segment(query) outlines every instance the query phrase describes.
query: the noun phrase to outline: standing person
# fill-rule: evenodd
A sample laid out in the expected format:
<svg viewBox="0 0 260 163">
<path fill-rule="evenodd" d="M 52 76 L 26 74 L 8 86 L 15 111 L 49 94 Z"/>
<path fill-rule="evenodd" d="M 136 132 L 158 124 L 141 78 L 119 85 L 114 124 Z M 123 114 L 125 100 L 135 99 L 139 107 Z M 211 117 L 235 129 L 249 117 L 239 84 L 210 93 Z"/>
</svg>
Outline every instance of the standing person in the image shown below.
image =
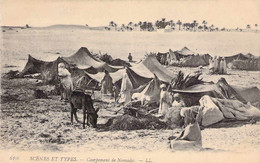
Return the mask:
<svg viewBox="0 0 260 163">
<path fill-rule="evenodd" d="M 62 86 L 61 93 L 62 91 L 61 95 L 61 99 L 65 101 L 68 101 L 73 90 L 73 83 L 72 81 L 70 72 L 67 70 L 64 63 L 59 63 L 58 66 L 58 77 L 60 78 L 61 88 Z"/>
<path fill-rule="evenodd" d="M 223 58 L 223 73 L 226 74 L 227 74 L 227 67 L 226 60 L 227 59 Z"/>
<path fill-rule="evenodd" d="M 128 103 L 131 101 L 132 95 L 133 86 L 126 72 L 123 75 L 121 86 L 120 95 L 119 93 L 119 98 L 118 102 L 121 103 L 127 104 Z"/>
<path fill-rule="evenodd" d="M 219 74 L 224 74 L 224 62 L 223 58 L 222 58 L 219 64 Z"/>
<path fill-rule="evenodd" d="M 103 94 L 107 94 L 109 92 L 111 95 L 113 87 L 112 78 L 107 70 L 105 70 L 105 75 L 103 79 L 101 81 L 101 93 Z"/>
<path fill-rule="evenodd" d="M 214 62 L 213 58 L 210 58 L 209 61 L 209 72 L 213 74 L 214 72 Z"/>
<path fill-rule="evenodd" d="M 128 58 L 129 62 L 132 62 L 132 57 L 131 53 L 129 53 Z"/>
<path fill-rule="evenodd" d="M 171 97 L 169 93 L 166 88 L 166 86 L 167 85 L 163 84 L 159 87 L 161 88 L 160 98 L 160 102 L 158 114 L 160 114 L 165 115 L 168 110 L 168 109 L 171 105 Z"/>
<path fill-rule="evenodd" d="M 113 86 L 113 88 L 114 102 L 117 103 L 118 102 L 118 98 L 120 91 L 118 87 L 117 87 L 115 83 Z"/>
<path fill-rule="evenodd" d="M 218 60 L 216 55 L 213 60 L 214 61 L 213 64 L 213 69 L 214 71 L 212 72 L 217 73 L 218 71 Z"/>
</svg>

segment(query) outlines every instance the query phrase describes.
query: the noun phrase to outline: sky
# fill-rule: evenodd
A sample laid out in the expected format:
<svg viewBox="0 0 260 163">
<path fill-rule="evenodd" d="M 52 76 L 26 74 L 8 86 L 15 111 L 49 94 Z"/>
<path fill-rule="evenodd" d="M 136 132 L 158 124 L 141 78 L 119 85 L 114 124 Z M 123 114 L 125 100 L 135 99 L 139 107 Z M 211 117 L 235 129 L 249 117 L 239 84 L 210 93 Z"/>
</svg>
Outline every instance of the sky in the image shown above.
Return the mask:
<svg viewBox="0 0 260 163">
<path fill-rule="evenodd" d="M 16 25 L 23 26 L 28 23 L 31 26 L 47 26 L 57 24 L 71 24 L 95 26 L 102 26 L 107 25 L 112 20 L 118 24 L 127 24 L 131 21 L 137 23 L 140 21 L 147 21 L 154 22 L 159 19 L 164 18 L 175 21 L 180 20 L 183 22 L 191 22 L 196 19 L 200 24 L 205 19 L 209 25 L 213 24 L 217 27 L 236 28 L 236 27 L 245 28 L 248 23 L 252 26 L 256 24 L 260 25 L 260 0 L 178 0 L 169 1 L 167 0 L 128 0 L 124 1 L 120 0 L 101 0 L 97 1 L 89 0 L 0 0 L 0 25 Z"/>
</svg>

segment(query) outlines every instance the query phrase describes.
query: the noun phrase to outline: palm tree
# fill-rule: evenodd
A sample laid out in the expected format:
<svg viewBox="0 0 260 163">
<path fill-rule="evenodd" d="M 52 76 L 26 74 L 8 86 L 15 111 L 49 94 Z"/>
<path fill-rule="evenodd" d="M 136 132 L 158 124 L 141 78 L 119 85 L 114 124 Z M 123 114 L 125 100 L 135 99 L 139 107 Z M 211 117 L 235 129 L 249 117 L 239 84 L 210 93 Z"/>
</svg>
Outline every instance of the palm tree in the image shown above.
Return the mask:
<svg viewBox="0 0 260 163">
<path fill-rule="evenodd" d="M 109 24 L 109 26 L 113 27 L 115 23 L 113 22 L 115 21 L 110 21 Z"/>
<path fill-rule="evenodd" d="M 138 24 L 140 27 L 142 25 L 142 21 L 139 21 Z"/>
<path fill-rule="evenodd" d="M 252 28 L 251 27 L 249 24 L 245 27 L 248 29 Z"/>
<path fill-rule="evenodd" d="M 132 26 L 133 22 L 129 22 L 128 25 L 128 26 Z"/>
<path fill-rule="evenodd" d="M 255 24 L 256 30 L 257 33 L 257 28 L 258 24 Z"/>
<path fill-rule="evenodd" d="M 214 26 L 213 23 L 210 27 L 210 31 L 213 31 L 214 30 Z"/>
<path fill-rule="evenodd" d="M 207 23 L 204 19 L 202 23 L 204 26 L 203 25 L 205 31 L 206 28 L 206 25 Z"/>
<path fill-rule="evenodd" d="M 169 23 L 171 27 L 174 27 L 175 25 L 174 21 L 172 20 L 170 20 Z"/>
<path fill-rule="evenodd" d="M 193 24 L 194 30 L 195 32 L 196 30 L 197 21 L 195 20 L 193 20 Z"/>
<path fill-rule="evenodd" d="M 199 31 L 201 31 L 203 28 L 203 26 L 199 25 L 201 26 L 198 26 Z"/>
<path fill-rule="evenodd" d="M 182 23 L 179 19 L 176 24 L 178 24 L 179 25 L 179 29 L 180 31 L 180 27 L 182 24 Z"/>
<path fill-rule="evenodd" d="M 184 23 L 183 26 L 183 27 L 185 31 L 187 28 L 187 23 Z M 186 29 L 185 29 L 185 28 L 186 28 Z"/>
</svg>

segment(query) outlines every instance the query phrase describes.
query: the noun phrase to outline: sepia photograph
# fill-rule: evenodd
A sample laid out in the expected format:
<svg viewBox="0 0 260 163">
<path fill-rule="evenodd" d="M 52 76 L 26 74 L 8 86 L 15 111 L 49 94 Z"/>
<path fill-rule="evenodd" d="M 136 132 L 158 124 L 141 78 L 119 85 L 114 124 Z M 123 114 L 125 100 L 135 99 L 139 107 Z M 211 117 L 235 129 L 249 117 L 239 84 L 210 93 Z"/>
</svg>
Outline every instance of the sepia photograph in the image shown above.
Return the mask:
<svg viewBox="0 0 260 163">
<path fill-rule="evenodd" d="M 0 124 L 0 163 L 66 162 L 87 163 L 135 163 L 212 162 L 260 162 L 260 14 L 260 0 L 139 0 L 0 0 L 0 51 L 1 55 Z"/>
</svg>

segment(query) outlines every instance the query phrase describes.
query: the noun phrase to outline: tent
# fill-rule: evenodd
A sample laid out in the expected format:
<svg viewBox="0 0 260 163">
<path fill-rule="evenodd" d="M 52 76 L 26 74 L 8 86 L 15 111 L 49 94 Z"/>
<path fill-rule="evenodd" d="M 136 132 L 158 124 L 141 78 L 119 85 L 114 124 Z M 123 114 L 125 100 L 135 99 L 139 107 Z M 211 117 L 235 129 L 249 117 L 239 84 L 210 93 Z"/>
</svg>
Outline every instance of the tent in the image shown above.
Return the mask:
<svg viewBox="0 0 260 163">
<path fill-rule="evenodd" d="M 255 71 L 260 70 L 260 58 L 253 55 L 249 53 L 245 55 L 241 53 L 237 54 L 232 56 L 224 57 L 229 68 L 243 70 L 253 70 Z"/>
<path fill-rule="evenodd" d="M 158 53 L 157 56 L 157 60 L 161 63 L 165 65 L 179 66 L 182 67 L 193 67 L 204 66 L 209 65 L 209 61 L 211 57 L 209 54 L 204 54 L 202 55 L 196 54 L 186 47 L 185 47 L 180 50 L 174 51 L 173 52 L 170 48 L 168 53 Z M 165 61 L 161 61 L 163 57 L 166 57 Z"/>
<path fill-rule="evenodd" d="M 249 56 L 245 55 L 241 53 L 231 56 L 224 57 L 226 61 L 227 64 L 233 62 L 235 60 L 245 60 L 250 59 Z"/>
<path fill-rule="evenodd" d="M 192 55 L 196 54 L 193 52 L 185 46 L 185 47 L 180 50 L 174 52 L 176 53 L 183 56 L 185 55 L 186 56 Z"/>
<path fill-rule="evenodd" d="M 54 84 L 57 82 L 58 66 L 59 63 L 64 63 L 67 69 L 71 72 L 72 78 L 75 78 L 83 74 L 83 72 L 93 73 L 97 73 L 97 70 L 94 68 L 90 66 L 85 66 L 84 69 L 80 69 L 76 67 L 72 66 L 63 59 L 64 58 L 59 57 L 55 60 L 50 62 L 46 62 L 35 58 L 30 55 L 29 54 L 28 60 L 23 70 L 19 73 L 19 77 L 22 77 L 29 74 L 41 73 L 42 80 L 43 80 L 45 84 Z"/>
<path fill-rule="evenodd" d="M 191 55 L 187 57 L 183 58 L 178 61 L 172 61 L 170 64 L 170 65 L 184 67 L 192 67 L 205 66 L 209 65 L 209 61 L 211 57 L 209 54 L 200 55 L 198 54 L 196 55 Z"/>
<path fill-rule="evenodd" d="M 189 106 L 198 105 L 199 103 L 200 98 L 205 95 L 209 95 L 209 96 L 218 98 L 223 99 L 228 99 L 241 101 L 242 103 L 246 103 L 250 102 L 252 105 L 257 106 L 260 102 L 260 96 L 256 97 L 252 95 L 255 94 L 257 95 L 260 94 L 260 90 L 255 87 L 251 88 L 245 88 L 235 87 L 228 84 L 224 78 L 221 78 L 216 84 L 212 83 L 206 83 L 194 85 L 183 90 L 171 90 L 175 93 L 181 93 L 184 98 L 184 100 L 187 106 Z"/>
<path fill-rule="evenodd" d="M 59 57 L 55 60 L 50 62 L 46 62 L 35 58 L 30 55 L 29 54 L 28 60 L 23 70 L 20 72 L 19 77 L 23 77 L 24 75 L 37 73 L 41 73 L 42 78 L 45 84 L 53 84 L 58 81 L 57 80 L 57 76 L 58 64 L 60 63 L 64 63 L 66 67 L 70 72 L 74 82 L 84 75 L 85 75 L 85 71 L 86 72 L 90 74 L 95 74 L 99 72 L 104 72 L 104 70 L 106 70 L 110 72 L 115 72 L 124 68 L 121 66 L 112 66 L 97 59 L 91 55 L 87 48 L 83 47 L 82 47 L 73 55 L 69 57 Z"/>
<path fill-rule="evenodd" d="M 106 63 L 102 61 L 101 61 L 93 56 L 86 47 L 81 47 L 76 53 L 69 57 L 63 57 L 64 60 L 71 65 L 73 65 L 77 67 L 78 68 L 83 69 L 91 67 L 95 68 L 98 72 L 104 72 L 104 70 L 107 70 L 109 72 L 115 72 L 119 70 L 119 69 L 123 69 L 123 66 L 113 66 L 109 65 Z"/>
<path fill-rule="evenodd" d="M 182 58 L 184 58 L 190 56 L 190 54 L 188 55 L 183 54 L 178 51 L 172 51 L 170 48 L 169 50 L 169 54 L 168 52 L 167 60 L 169 64 L 174 61 L 178 61 Z"/>
<path fill-rule="evenodd" d="M 167 59 L 168 55 L 168 51 L 167 53 L 164 53 L 158 52 L 156 55 L 157 60 L 161 63 L 160 64 L 164 65 L 168 65 Z"/>
<path fill-rule="evenodd" d="M 231 66 L 229 67 L 233 69 L 246 70 L 259 71 L 260 69 L 260 59 L 250 59 L 246 60 L 235 60 L 229 64 Z"/>
<path fill-rule="evenodd" d="M 136 98 L 141 101 L 142 101 L 142 104 L 147 103 L 145 104 L 155 103 L 153 102 L 159 103 L 160 97 L 160 82 L 156 75 L 154 75 L 154 78 L 146 85 L 142 91 L 138 91 L 141 93 L 138 93 L 134 94 L 132 98 Z"/>
<path fill-rule="evenodd" d="M 137 64 L 132 66 L 130 69 L 134 71 L 134 72 L 140 76 L 147 78 L 151 78 L 151 80 L 154 76 L 154 73 L 159 79 L 160 80 L 164 82 L 168 82 L 168 84 L 172 80 L 176 78 L 176 74 L 175 74 L 160 64 L 156 58 L 156 55 L 154 54 L 149 54 L 151 55 L 147 55 L 141 62 Z"/>
</svg>

